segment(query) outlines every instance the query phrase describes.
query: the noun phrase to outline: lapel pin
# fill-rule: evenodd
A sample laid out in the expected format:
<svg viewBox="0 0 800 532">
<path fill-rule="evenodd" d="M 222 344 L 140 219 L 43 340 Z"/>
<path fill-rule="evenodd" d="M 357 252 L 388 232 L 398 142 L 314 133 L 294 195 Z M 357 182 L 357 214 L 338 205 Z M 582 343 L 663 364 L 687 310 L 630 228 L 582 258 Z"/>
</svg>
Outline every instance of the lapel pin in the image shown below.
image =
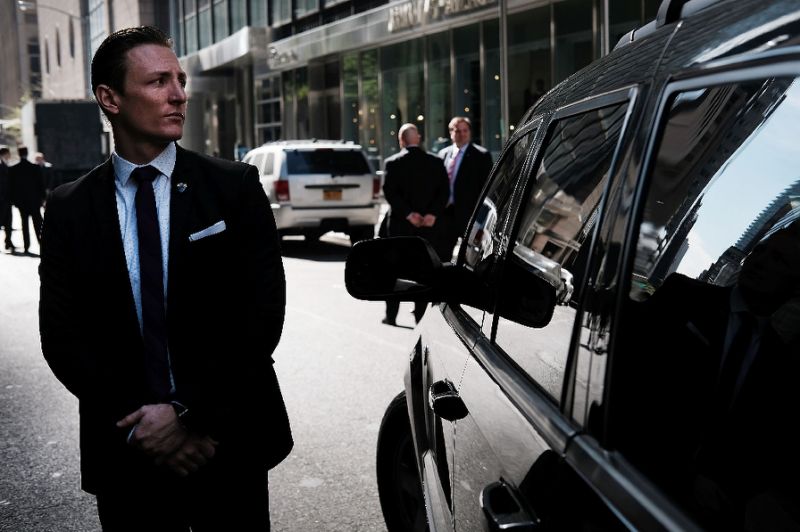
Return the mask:
<svg viewBox="0 0 800 532">
<path fill-rule="evenodd" d="M 188 187 L 186 183 L 185 183 L 182 182 L 177 184 L 177 189 L 179 193 L 183 193 Z"/>
</svg>

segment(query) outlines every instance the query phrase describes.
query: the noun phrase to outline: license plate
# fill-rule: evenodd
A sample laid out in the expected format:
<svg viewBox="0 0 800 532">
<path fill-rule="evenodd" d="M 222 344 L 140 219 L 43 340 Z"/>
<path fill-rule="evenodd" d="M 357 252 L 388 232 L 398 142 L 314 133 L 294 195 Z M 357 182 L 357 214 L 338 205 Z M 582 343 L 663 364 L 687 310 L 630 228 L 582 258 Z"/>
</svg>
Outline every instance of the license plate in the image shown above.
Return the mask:
<svg viewBox="0 0 800 532">
<path fill-rule="evenodd" d="M 342 199 L 342 189 L 327 189 L 323 191 L 323 200 L 332 200 L 337 201 Z"/>
</svg>

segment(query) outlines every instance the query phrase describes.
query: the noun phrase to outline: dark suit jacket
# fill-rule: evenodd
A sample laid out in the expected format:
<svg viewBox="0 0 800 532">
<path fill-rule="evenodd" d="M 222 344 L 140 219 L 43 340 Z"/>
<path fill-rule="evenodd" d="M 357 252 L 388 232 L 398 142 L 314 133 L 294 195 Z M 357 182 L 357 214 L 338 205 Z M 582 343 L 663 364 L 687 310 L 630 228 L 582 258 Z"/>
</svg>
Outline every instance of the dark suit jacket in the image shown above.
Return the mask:
<svg viewBox="0 0 800 532">
<path fill-rule="evenodd" d="M 207 157 L 178 148 L 176 164 L 171 180 L 170 229 L 167 312 L 169 348 L 177 399 L 189 407 L 199 429 L 221 442 L 214 460 L 227 456 L 270 468 L 282 460 L 293 447 L 289 423 L 270 357 L 282 333 L 285 307 L 285 281 L 274 218 L 254 167 Z M 44 356 L 57 377 L 80 401 L 83 489 L 93 493 L 124 479 L 147 459 L 125 443 L 127 433 L 115 427 L 115 422 L 144 404 L 145 378 L 142 343 L 121 238 L 116 203 L 113 165 L 110 160 L 74 182 L 58 187 L 53 193 L 45 215 L 41 259 L 40 332 Z M 224 232 L 191 242 L 188 236 L 223 219 L 228 227 Z M 186 184 L 185 192 L 178 192 L 178 183 Z"/>
<path fill-rule="evenodd" d="M 0 208 L 1 208 L 10 202 L 9 189 L 9 168 L 4 162 L 0 161 Z M 0 213 L 0 222 L 3 222 L 2 217 L 2 213 Z"/>
<path fill-rule="evenodd" d="M 45 192 L 42 172 L 40 167 L 23 158 L 20 162 L 9 169 L 11 202 L 22 210 L 32 211 L 40 208 L 45 197 Z"/>
<path fill-rule="evenodd" d="M 454 182 L 454 201 L 453 230 L 456 236 L 462 235 L 476 206 L 478 199 L 493 165 L 490 153 L 483 147 L 474 143 L 470 143 L 464 153 Z M 439 151 L 439 157 L 444 160 L 448 150 L 452 150 L 452 145 Z"/>
<path fill-rule="evenodd" d="M 449 184 L 446 171 L 441 160 L 417 147 L 410 147 L 385 160 L 385 173 L 384 194 L 391 208 L 388 232 L 389 236 L 407 236 L 416 235 L 431 238 L 436 229 L 436 225 L 432 228 L 415 228 L 406 218 L 412 211 L 424 215 L 431 214 L 440 217 L 449 197 Z"/>
</svg>

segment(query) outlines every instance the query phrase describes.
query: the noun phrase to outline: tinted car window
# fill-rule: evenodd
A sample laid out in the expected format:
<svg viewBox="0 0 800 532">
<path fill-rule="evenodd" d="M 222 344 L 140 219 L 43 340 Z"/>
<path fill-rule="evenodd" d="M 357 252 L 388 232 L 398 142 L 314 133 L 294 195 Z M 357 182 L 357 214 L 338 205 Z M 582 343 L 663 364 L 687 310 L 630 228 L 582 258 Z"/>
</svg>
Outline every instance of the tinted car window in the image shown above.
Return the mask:
<svg viewBox="0 0 800 532">
<path fill-rule="evenodd" d="M 558 121 L 549 133 L 545 149 L 532 185 L 526 195 L 521 209 L 522 213 L 507 270 L 501 299 L 513 300 L 531 286 L 538 286 L 550 296 L 549 305 L 541 307 L 538 322 L 533 325 L 504 317 L 498 320 L 495 342 L 556 402 L 560 399 L 565 367 L 583 272 L 587 259 L 589 236 L 597 221 L 600 203 L 626 113 L 627 103 L 595 110 Z M 524 305 L 539 305 L 546 297 L 532 295 Z"/>
<path fill-rule="evenodd" d="M 367 174 L 371 173 L 365 157 L 361 151 L 349 151 L 329 149 L 318 149 L 316 150 L 295 150 L 286 152 L 288 170 L 289 174 L 322 174 L 345 175 Z"/>
<path fill-rule="evenodd" d="M 483 199 L 477 208 L 466 241 L 463 246 L 463 263 L 466 268 L 474 272 L 478 278 L 477 290 L 485 289 L 485 293 L 475 295 L 485 301 L 480 308 L 486 308 L 485 300 L 493 295 L 489 285 L 497 254 L 500 250 L 500 239 L 508 217 L 508 206 L 516 184 L 525 177 L 522 174 L 530 145 L 534 138 L 537 130 L 533 129 L 516 141 L 512 147 L 506 150 Z M 474 319 L 480 322 L 479 318 L 473 314 Z"/>
<path fill-rule="evenodd" d="M 624 306 L 614 357 L 611 429 L 618 449 L 710 530 L 755 530 L 798 529 L 800 498 L 794 486 L 800 470 L 795 442 L 780 433 L 788 421 L 796 416 L 796 381 L 800 356 L 800 215 L 800 155 L 796 142 L 800 111 L 800 86 L 794 79 L 768 79 L 680 92 L 671 101 L 649 181 L 639 230 L 629 298 Z"/>
</svg>

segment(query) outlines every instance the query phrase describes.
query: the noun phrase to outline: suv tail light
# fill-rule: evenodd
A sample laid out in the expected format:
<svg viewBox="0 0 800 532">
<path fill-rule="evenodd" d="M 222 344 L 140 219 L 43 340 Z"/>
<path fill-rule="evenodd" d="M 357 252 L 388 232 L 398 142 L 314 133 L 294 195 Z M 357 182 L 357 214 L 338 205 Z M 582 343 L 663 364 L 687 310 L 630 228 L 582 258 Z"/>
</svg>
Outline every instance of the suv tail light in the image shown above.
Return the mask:
<svg viewBox="0 0 800 532">
<path fill-rule="evenodd" d="M 277 201 L 282 202 L 286 202 L 290 201 L 289 183 L 288 180 L 275 180 L 274 185 L 275 197 Z"/>
<path fill-rule="evenodd" d="M 373 189 L 372 191 L 373 199 L 379 199 L 380 197 L 381 185 L 381 181 L 379 177 L 375 177 L 374 179 L 373 177 Z"/>
</svg>

